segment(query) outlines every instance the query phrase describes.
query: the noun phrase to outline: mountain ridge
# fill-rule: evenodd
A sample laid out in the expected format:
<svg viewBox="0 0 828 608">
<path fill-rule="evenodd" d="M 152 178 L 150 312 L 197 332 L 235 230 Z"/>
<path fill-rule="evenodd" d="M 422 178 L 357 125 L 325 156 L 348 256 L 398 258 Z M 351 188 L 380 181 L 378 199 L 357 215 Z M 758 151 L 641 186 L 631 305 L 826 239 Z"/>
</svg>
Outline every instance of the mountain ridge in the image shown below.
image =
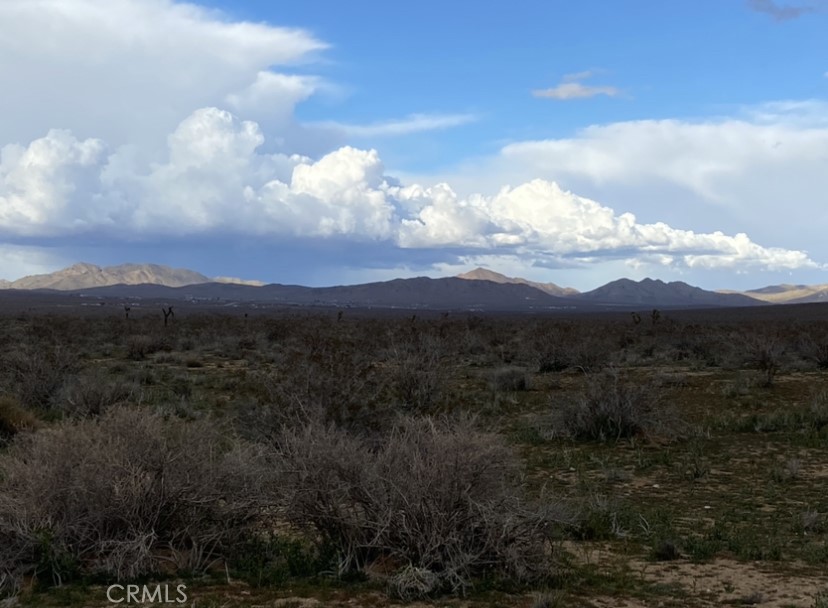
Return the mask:
<svg viewBox="0 0 828 608">
<path fill-rule="evenodd" d="M 247 281 L 231 277 L 209 277 L 196 271 L 153 264 L 124 264 L 103 267 L 81 262 L 50 274 L 32 275 L 13 281 L 0 280 L 0 290 L 52 290 L 69 294 L 119 298 L 152 297 L 222 301 L 256 301 L 289 302 L 301 305 L 372 306 L 514 310 L 580 308 L 607 308 L 668 307 L 677 308 L 734 307 L 789 303 L 828 302 L 828 285 L 805 285 L 783 284 L 743 291 L 730 290 L 708 291 L 680 281 L 667 282 L 648 278 L 638 281 L 622 278 L 582 293 L 572 288 L 509 276 L 480 267 L 453 277 L 434 279 L 424 277 L 328 287 L 306 287 L 298 285 L 266 284 L 260 281 Z"/>
<path fill-rule="evenodd" d="M 88 263 L 80 262 L 52 273 L 29 275 L 14 281 L 0 280 L 0 289 L 53 289 L 63 291 L 70 291 L 123 284 L 128 285 L 151 284 L 172 287 L 181 287 L 194 284 L 213 283 L 226 283 L 256 285 L 264 285 L 258 281 L 246 281 L 229 277 L 221 277 L 211 278 L 192 270 L 155 264 L 141 264 L 129 263 L 103 267 Z"/>
<path fill-rule="evenodd" d="M 516 277 L 510 277 L 482 267 L 477 267 L 471 271 L 457 275 L 458 278 L 466 280 L 484 280 L 504 284 L 521 284 L 530 286 L 555 296 L 564 297 L 575 295 L 581 292 L 573 288 L 559 286 L 554 283 L 542 283 Z"/>
<path fill-rule="evenodd" d="M 630 279 L 623 278 L 611 282 L 588 292 L 581 293 L 573 298 L 597 303 L 601 302 L 606 303 L 632 305 L 638 304 L 652 306 L 684 306 L 688 305 L 717 307 L 762 305 L 764 302 L 739 293 L 721 293 L 704 290 L 681 281 L 665 282 L 659 279 L 646 278 L 636 282 Z"/>
<path fill-rule="evenodd" d="M 235 284 L 206 283 L 177 287 L 149 284 L 104 286 L 69 292 L 76 295 L 125 299 L 148 299 L 185 300 L 193 302 L 259 303 L 271 305 L 326 306 L 364 308 L 386 308 L 442 310 L 535 311 L 575 308 L 575 304 L 564 298 L 559 298 L 525 285 L 508 285 L 485 281 L 468 281 L 452 277 L 436 279 L 418 277 L 357 285 L 314 288 L 295 285 L 269 284 L 260 287 Z"/>
<path fill-rule="evenodd" d="M 779 284 L 744 291 L 720 290 L 721 293 L 737 293 L 745 295 L 773 304 L 784 304 L 811 303 L 828 301 L 828 284 L 805 285 L 801 284 Z"/>
</svg>

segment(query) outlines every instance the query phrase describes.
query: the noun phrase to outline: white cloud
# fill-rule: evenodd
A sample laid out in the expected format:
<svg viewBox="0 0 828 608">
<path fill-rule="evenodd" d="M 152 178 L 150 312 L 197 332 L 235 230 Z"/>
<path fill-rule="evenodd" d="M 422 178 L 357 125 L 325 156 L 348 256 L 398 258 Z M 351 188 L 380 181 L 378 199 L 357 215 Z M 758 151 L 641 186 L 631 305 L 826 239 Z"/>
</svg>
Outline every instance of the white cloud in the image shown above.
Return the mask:
<svg viewBox="0 0 828 608">
<path fill-rule="evenodd" d="M 168 138 L 168 161 L 143 173 L 118 151 L 107 156 L 100 140 L 78 140 L 67 131 L 53 131 L 26 147 L 4 146 L 0 166 L 0 231 L 12 237 L 53 236 L 103 232 L 125 236 L 204 234 L 211 231 L 263 234 L 320 235 L 345 234 L 375 238 L 388 238 L 393 207 L 386 199 L 382 165 L 376 153 L 344 147 L 314 162 L 300 155 L 264 154 L 257 152 L 265 140 L 257 124 L 213 107 L 193 112 Z"/>
<path fill-rule="evenodd" d="M 409 175 L 405 179 L 428 184 L 447 182 L 464 198 L 475 192 L 494 192 L 505 183 L 517 184 L 537 178 L 553 181 L 582 195 L 631 212 L 647 223 L 663 222 L 701 232 L 749 233 L 756 241 L 802 249 L 828 258 L 822 233 L 828 224 L 828 212 L 822 195 L 828 188 L 828 104 L 819 101 L 774 102 L 740 110 L 735 116 L 697 120 L 641 120 L 590 126 L 566 138 L 515 142 L 504 147 L 495 156 L 471 160 L 452 171 L 434 175 Z"/>
<path fill-rule="evenodd" d="M 404 187 L 387 177 L 377 151 L 343 147 L 315 161 L 303 156 L 261 153 L 265 139 L 258 125 L 213 107 L 194 112 L 168 137 L 168 161 L 143 172 L 98 140 L 78 140 L 66 131 L 52 131 L 26 148 L 8 146 L 3 149 L 0 170 L 0 230 L 9 237 L 68 237 L 134 238 L 237 235 L 314 238 L 340 236 L 355 241 L 378 241 L 408 249 L 458 248 L 481 255 L 519 254 L 553 264 L 669 256 L 675 265 L 691 268 L 743 267 L 772 269 L 813 268 L 816 264 L 800 251 L 762 247 L 743 234 L 699 233 L 674 228 L 664 223 L 640 223 L 632 213 L 617 213 L 611 208 L 561 189 L 555 182 L 537 179 L 515 187 L 503 187 L 497 194 L 460 197 L 446 183 L 427 188 L 414 184 Z"/>
<path fill-rule="evenodd" d="M 800 268 L 817 268 L 817 264 L 803 252 L 777 248 L 767 248 L 754 243 L 744 234 L 729 236 L 719 232 L 697 234 L 688 230 L 675 229 L 663 223 L 642 224 L 630 213 L 617 214 L 613 209 L 561 189 L 556 183 L 538 179 L 514 188 L 505 188 L 493 197 L 475 196 L 462 201 L 444 184 L 432 189 L 402 189 L 398 196 L 404 200 L 427 198 L 433 201 L 418 210 L 415 218 L 403 220 L 400 235 L 400 245 L 411 247 L 461 246 L 495 251 L 515 249 L 530 258 L 589 260 L 605 258 L 635 258 L 648 257 L 666 263 L 696 268 L 745 268 L 774 270 Z"/>
<path fill-rule="evenodd" d="M 105 146 L 100 140 L 90 139 L 79 141 L 68 131 L 51 130 L 45 137 L 35 140 L 26 148 L 16 145 L 8 145 L 0 149 L 0 228 L 17 236 L 28 236 L 39 233 L 41 227 L 55 223 L 64 226 L 71 232 L 73 228 L 88 222 L 97 224 L 94 207 L 86 204 L 97 195 L 101 163 L 105 158 Z"/>
<path fill-rule="evenodd" d="M 228 94 L 224 99 L 232 110 L 240 114 L 258 116 L 267 116 L 271 122 L 275 119 L 284 124 L 292 120 L 293 108 L 299 103 L 308 99 L 317 91 L 326 86 L 323 80 L 313 76 L 291 75 L 280 74 L 268 71 L 260 71 L 253 82 L 247 88 Z"/>
<path fill-rule="evenodd" d="M 308 78 L 282 76 L 271 73 L 274 66 L 305 64 L 327 45 L 304 30 L 228 20 L 220 12 L 170 0 L 3 0 L 0 4 L 0 82 L 5 83 L 0 100 L 0 115 L 16 119 L 0 121 L 0 144 L 29 142 L 44 133 L 44 127 L 69 129 L 83 137 L 99 137 L 116 147 L 122 144 L 163 144 L 163 137 L 196 108 L 229 102 L 261 122 L 274 116 L 289 116 L 296 102 L 306 97 L 318 82 Z"/>
<path fill-rule="evenodd" d="M 28 275 L 49 273 L 74 262 L 74 260 L 69 261 L 35 246 L 19 246 L 0 244 L 0 280 L 15 280 Z"/>
<path fill-rule="evenodd" d="M 563 77 L 562 82 L 551 88 L 532 90 L 533 97 L 546 98 L 560 100 L 566 100 L 590 98 L 601 95 L 612 97 L 620 95 L 621 91 L 617 87 L 603 85 L 593 86 L 585 84 L 579 81 L 588 79 L 597 74 L 600 70 L 587 70 L 579 72 L 568 74 Z"/>
<path fill-rule="evenodd" d="M 758 122 L 730 119 L 718 121 L 690 122 L 674 120 L 630 122 L 591 127 L 568 139 L 516 143 L 502 149 L 502 161 L 520 171 L 572 183 L 583 189 L 589 184 L 598 195 L 609 195 L 613 190 L 627 192 L 628 205 L 669 221 L 680 213 L 695 217 L 705 225 L 724 220 L 713 213 L 715 209 L 731 218 L 731 225 L 746 228 L 766 239 L 775 238 L 795 242 L 808 237 L 795 222 L 772 221 L 785 209 L 824 226 L 826 213 L 820 193 L 828 190 L 828 125 L 802 126 L 782 115 L 774 122 L 768 120 L 769 109 L 765 109 L 765 120 Z M 666 184 L 684 194 L 669 201 L 658 190 Z"/>
<path fill-rule="evenodd" d="M 609 86 L 592 86 L 577 82 L 564 82 L 554 87 L 545 89 L 533 90 L 533 96 L 541 98 L 547 98 L 559 100 L 567 100 L 589 98 L 601 95 L 614 97 L 620 94 L 620 90 L 615 87 Z"/>
<path fill-rule="evenodd" d="M 402 119 L 383 121 L 364 125 L 339 123 L 330 121 L 326 122 L 315 123 L 315 126 L 326 128 L 340 132 L 344 135 L 357 138 L 396 136 L 406 135 L 425 131 L 445 129 L 464 125 L 477 121 L 478 117 L 473 114 L 412 114 Z"/>
</svg>

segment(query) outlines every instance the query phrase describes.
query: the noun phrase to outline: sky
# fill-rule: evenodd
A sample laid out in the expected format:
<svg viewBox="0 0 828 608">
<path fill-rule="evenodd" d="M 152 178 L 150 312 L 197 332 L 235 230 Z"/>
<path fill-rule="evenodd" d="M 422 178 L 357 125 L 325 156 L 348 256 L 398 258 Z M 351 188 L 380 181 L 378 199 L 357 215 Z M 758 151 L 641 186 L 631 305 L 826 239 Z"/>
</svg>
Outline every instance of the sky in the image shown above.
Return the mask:
<svg viewBox="0 0 828 608">
<path fill-rule="evenodd" d="M 620 277 L 679 280 L 710 289 L 745 289 L 780 283 L 828 284 L 828 0 L 469 0 L 400 2 L 320 0 L 205 0 L 199 4 L 164 0 L 0 0 L 0 279 L 49 272 L 82 261 L 97 264 L 154 263 L 191 268 L 205 274 L 320 286 L 419 276 L 450 276 L 481 266 L 515 276 L 588 290 Z"/>
</svg>

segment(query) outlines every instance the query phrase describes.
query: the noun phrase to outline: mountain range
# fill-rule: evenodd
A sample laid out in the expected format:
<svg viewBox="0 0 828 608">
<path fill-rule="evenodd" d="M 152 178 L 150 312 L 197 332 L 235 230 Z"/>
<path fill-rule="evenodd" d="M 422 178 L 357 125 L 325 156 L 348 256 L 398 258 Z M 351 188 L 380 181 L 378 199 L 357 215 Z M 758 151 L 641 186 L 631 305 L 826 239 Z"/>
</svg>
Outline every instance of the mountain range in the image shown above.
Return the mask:
<svg viewBox="0 0 828 608">
<path fill-rule="evenodd" d="M 768 303 L 781 304 L 816 303 L 828 301 L 828 284 L 810 285 L 801 285 L 781 284 L 741 292 L 723 291 L 719 293 L 739 293 Z"/>
<path fill-rule="evenodd" d="M 15 281 L 0 280 L 0 289 L 50 289 L 68 291 L 123 284 L 130 285 L 152 284 L 173 287 L 207 283 L 229 283 L 262 286 L 262 281 L 248 281 L 227 277 L 210 278 L 193 270 L 174 268 L 153 264 L 125 264 L 114 266 L 102 267 L 86 263 L 79 263 L 53 273 L 27 276 Z"/>
<path fill-rule="evenodd" d="M 104 267 L 81 263 L 49 274 L 28 276 L 15 281 L 0 281 L 0 289 L 50 291 L 107 298 L 179 300 L 333 306 L 521 311 L 542 310 L 584 310 L 631 309 L 651 307 L 676 308 L 741 307 L 781 303 L 828 302 L 828 285 L 776 285 L 748 291 L 709 291 L 683 283 L 646 279 L 639 281 L 620 279 L 583 293 L 571 288 L 506 276 L 481 267 L 455 277 L 435 279 L 421 277 L 355 285 L 315 288 L 293 285 L 270 284 L 225 277 L 209 277 L 195 271 L 152 264 L 126 264 Z"/>
</svg>

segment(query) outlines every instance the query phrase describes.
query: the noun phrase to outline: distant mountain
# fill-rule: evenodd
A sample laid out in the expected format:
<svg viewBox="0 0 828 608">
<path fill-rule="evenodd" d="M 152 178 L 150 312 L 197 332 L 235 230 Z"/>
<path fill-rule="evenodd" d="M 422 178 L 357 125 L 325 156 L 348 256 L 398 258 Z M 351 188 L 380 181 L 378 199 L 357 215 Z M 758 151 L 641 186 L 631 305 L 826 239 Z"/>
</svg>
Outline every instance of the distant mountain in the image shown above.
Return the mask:
<svg viewBox="0 0 828 608">
<path fill-rule="evenodd" d="M 1 289 L 50 289 L 66 291 L 123 284 L 128 285 L 148 284 L 175 287 L 213 282 L 250 284 L 261 285 L 261 282 L 246 282 L 236 279 L 223 277 L 212 279 L 200 273 L 185 269 L 179 269 L 153 264 L 124 264 L 116 266 L 102 267 L 85 263 L 79 263 L 67 268 L 48 274 L 27 276 L 15 281 L 3 281 L 0 285 Z"/>
<path fill-rule="evenodd" d="M 824 302 L 828 302 L 828 286 L 821 286 L 823 289 L 816 290 L 809 294 L 791 299 L 784 302 L 784 303 L 789 304 L 817 303 Z"/>
<path fill-rule="evenodd" d="M 616 280 L 594 290 L 580 294 L 572 299 L 588 302 L 630 306 L 635 305 L 662 307 L 731 307 L 761 305 L 763 302 L 745 295 L 713 292 L 689 285 L 683 282 L 665 282 L 648 278 L 637 282 L 629 279 Z"/>
<path fill-rule="evenodd" d="M 151 264 L 126 264 L 101 268 L 91 264 L 77 264 L 55 273 L 31 276 L 12 282 L 0 282 L 0 289 L 33 290 L 57 290 L 67 295 L 99 296 L 104 298 L 182 300 L 225 304 L 242 303 L 259 303 L 271 305 L 313 305 L 345 307 L 451 310 L 521 311 L 632 309 L 646 307 L 696 308 L 753 306 L 774 302 L 799 303 L 828 301 L 828 286 L 777 285 L 742 293 L 728 293 L 707 291 L 684 283 L 647 279 L 636 281 L 621 279 L 584 293 L 550 283 L 541 283 L 510 277 L 480 268 L 456 277 L 436 279 L 421 277 L 356 285 L 315 288 L 293 285 L 269 284 L 224 277 L 210 278 L 198 272 Z"/>
<path fill-rule="evenodd" d="M 214 283 L 195 284 L 182 287 L 169 287 L 158 285 L 116 285 L 82 290 L 83 294 L 105 297 L 159 299 L 183 299 L 201 301 L 218 300 L 232 302 L 258 302 L 274 304 L 308 305 L 446 310 L 525 311 L 575 308 L 575 304 L 568 299 L 555 297 L 527 285 L 513 284 L 500 284 L 487 281 L 471 281 L 455 278 L 435 279 L 420 277 L 357 285 L 319 288 L 273 284 L 260 287 Z"/>
<path fill-rule="evenodd" d="M 802 285 L 780 284 L 741 292 L 729 291 L 722 291 L 722 293 L 738 293 L 770 303 L 780 304 L 785 303 L 807 303 L 828 301 L 828 284 L 814 285 Z"/>
<path fill-rule="evenodd" d="M 489 281 L 501 284 L 521 284 L 533 287 L 554 296 L 561 297 L 573 296 L 580 292 L 572 288 L 567 288 L 561 287 L 553 283 L 544 283 L 536 282 L 521 278 L 514 278 L 483 268 L 479 267 L 471 271 L 458 275 L 457 278 L 468 280 L 476 280 Z"/>
</svg>

